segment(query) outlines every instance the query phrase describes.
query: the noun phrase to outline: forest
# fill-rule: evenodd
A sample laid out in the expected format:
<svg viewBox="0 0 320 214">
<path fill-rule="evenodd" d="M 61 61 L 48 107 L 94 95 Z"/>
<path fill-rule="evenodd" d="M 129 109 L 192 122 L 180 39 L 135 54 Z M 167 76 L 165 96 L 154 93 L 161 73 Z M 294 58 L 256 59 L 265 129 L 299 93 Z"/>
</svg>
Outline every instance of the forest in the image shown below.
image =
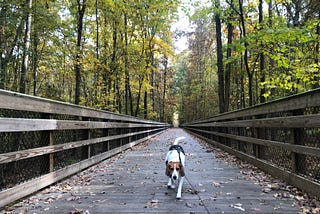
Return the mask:
<svg viewBox="0 0 320 214">
<path fill-rule="evenodd" d="M 320 84 L 320 65 L 319 61 L 320 41 L 320 4 L 319 0 L 176 0 L 0 0 L 0 89 L 9 90 L 143 118 L 171 123 L 174 112 L 179 112 L 180 122 L 185 122 L 207 118 L 219 113 L 240 109 L 294 94 L 318 88 Z M 190 26 L 188 30 L 172 30 L 171 26 L 180 19 L 181 11 L 189 18 Z M 179 52 L 175 50 L 174 42 L 185 36 L 188 41 L 188 48 Z"/>
</svg>

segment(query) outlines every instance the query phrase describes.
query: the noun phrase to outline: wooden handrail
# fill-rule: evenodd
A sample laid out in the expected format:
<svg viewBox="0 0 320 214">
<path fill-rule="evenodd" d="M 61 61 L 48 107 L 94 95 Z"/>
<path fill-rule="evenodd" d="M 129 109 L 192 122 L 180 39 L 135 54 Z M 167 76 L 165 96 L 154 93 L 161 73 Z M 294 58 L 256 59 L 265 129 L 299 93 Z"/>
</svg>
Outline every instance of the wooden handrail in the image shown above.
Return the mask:
<svg viewBox="0 0 320 214">
<path fill-rule="evenodd" d="M 0 89 L 0 109 L 8 109 L 22 111 L 27 111 L 41 113 L 66 115 L 77 116 L 94 118 L 98 118 L 108 120 L 114 120 L 143 123 L 162 124 L 156 121 L 146 120 L 126 115 L 117 114 L 112 112 L 99 110 L 67 103 L 48 99 L 22 94 L 20 93 L 3 90 Z"/>
<path fill-rule="evenodd" d="M 26 196 L 64 178 L 125 150 L 158 134 L 170 126 L 168 124 L 139 118 L 85 107 L 8 91 L 0 90 L 0 131 L 1 143 L 6 146 L 0 146 L 0 165 L 2 172 L 0 176 L 0 208 L 7 204 Z M 28 177 L 23 180 L 13 180 L 17 178 L 24 178 L 24 171 L 34 172 L 33 178 Z M 70 158 L 75 159 L 70 162 Z M 37 185 L 32 184 L 37 181 Z M 19 168 L 21 164 L 23 168 Z M 27 166 L 27 170 L 23 167 Z"/>
<path fill-rule="evenodd" d="M 244 109 L 217 115 L 208 119 L 186 123 L 181 126 L 191 133 L 202 138 L 208 142 L 223 149 L 232 154 L 244 160 L 252 163 L 276 177 L 280 177 L 289 183 L 317 196 L 320 196 L 320 141 L 320 89 L 310 91 Z"/>
<path fill-rule="evenodd" d="M 309 108 L 320 106 L 320 88 L 306 92 L 294 95 L 276 100 L 250 107 L 221 114 L 215 116 L 204 120 L 194 121 L 186 123 L 185 125 L 190 124 L 196 124 L 212 122 L 216 121 L 232 119 L 256 116 L 261 115 L 271 114 L 279 112 L 292 111 L 300 109 L 304 109 Z"/>
</svg>

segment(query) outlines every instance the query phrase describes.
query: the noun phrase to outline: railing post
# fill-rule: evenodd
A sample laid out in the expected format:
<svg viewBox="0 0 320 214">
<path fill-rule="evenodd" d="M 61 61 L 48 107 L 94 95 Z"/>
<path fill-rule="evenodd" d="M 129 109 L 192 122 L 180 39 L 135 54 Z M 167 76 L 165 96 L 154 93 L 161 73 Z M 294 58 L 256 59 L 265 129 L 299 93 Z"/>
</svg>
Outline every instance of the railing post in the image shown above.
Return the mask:
<svg viewBox="0 0 320 214">
<path fill-rule="evenodd" d="M 122 128 L 117 128 L 116 131 L 116 135 L 121 135 L 122 133 Z M 116 141 L 118 141 L 118 147 L 122 146 L 122 144 L 123 138 L 120 138 Z"/>
<path fill-rule="evenodd" d="M 41 157 L 42 160 L 40 164 L 40 170 L 41 174 L 45 174 L 49 172 L 53 172 L 54 166 L 54 160 L 53 153 L 48 154 L 50 155 L 43 155 L 43 157 Z M 50 146 L 54 145 L 53 132 L 51 131 L 44 131 L 39 135 L 41 135 L 40 146 Z M 51 115 L 50 114 L 42 113 L 41 116 L 42 119 L 52 119 Z"/>
<path fill-rule="evenodd" d="M 291 163 L 292 169 L 294 173 L 297 173 L 304 170 L 305 166 L 305 159 L 303 156 L 298 154 L 294 152 L 291 152 Z M 303 136 L 303 132 L 304 132 L 303 128 L 291 128 L 290 131 L 290 144 L 300 145 L 304 145 Z M 293 111 L 293 115 L 303 115 L 303 111 L 304 110 L 301 109 Z"/>
<path fill-rule="evenodd" d="M 105 142 L 104 142 L 103 146 L 104 152 L 107 151 L 109 151 L 109 141 Z M 102 134 L 103 137 L 109 136 L 109 129 L 103 129 Z M 103 122 L 108 122 L 105 120 L 103 120 Z"/>
<path fill-rule="evenodd" d="M 87 145 L 89 146 L 83 146 L 82 149 L 82 153 L 81 158 L 84 159 L 82 160 L 87 159 L 91 157 L 91 145 Z M 90 133 L 90 129 L 85 129 L 81 132 L 83 133 L 83 138 L 86 139 L 90 139 L 91 135 Z M 85 117 L 80 117 L 80 120 L 84 121 L 88 121 L 90 119 Z"/>
<path fill-rule="evenodd" d="M 49 171 L 52 172 L 54 171 L 54 153 L 50 153 L 49 156 Z M 50 131 L 49 136 L 49 145 L 52 146 L 54 145 L 54 138 L 53 131 Z"/>
<path fill-rule="evenodd" d="M 265 154 L 264 155 L 265 151 L 264 152 L 265 147 L 262 145 L 256 145 L 255 143 L 254 148 L 255 148 L 254 152 L 255 156 L 256 157 L 260 159 L 264 158 Z M 256 137 L 259 139 L 265 139 L 266 131 L 265 133 L 265 128 L 258 127 L 260 128 L 256 128 Z M 261 119 L 264 117 L 258 116 L 257 115 L 256 119 Z"/>
<path fill-rule="evenodd" d="M 256 148 L 256 157 L 260 159 L 263 159 L 265 156 L 265 147 L 262 145 L 257 145 Z M 257 131 L 257 138 L 260 139 L 265 139 L 266 133 L 264 128 L 258 128 Z"/>
</svg>

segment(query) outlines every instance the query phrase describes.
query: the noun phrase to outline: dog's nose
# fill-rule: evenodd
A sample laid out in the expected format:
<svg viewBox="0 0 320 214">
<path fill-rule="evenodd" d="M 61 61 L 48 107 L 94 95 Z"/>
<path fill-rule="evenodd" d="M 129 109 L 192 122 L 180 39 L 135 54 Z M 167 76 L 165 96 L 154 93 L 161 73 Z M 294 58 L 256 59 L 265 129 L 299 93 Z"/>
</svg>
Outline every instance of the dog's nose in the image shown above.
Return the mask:
<svg viewBox="0 0 320 214">
<path fill-rule="evenodd" d="M 176 174 L 175 176 L 174 174 L 173 179 L 176 180 L 177 178 Z"/>
</svg>

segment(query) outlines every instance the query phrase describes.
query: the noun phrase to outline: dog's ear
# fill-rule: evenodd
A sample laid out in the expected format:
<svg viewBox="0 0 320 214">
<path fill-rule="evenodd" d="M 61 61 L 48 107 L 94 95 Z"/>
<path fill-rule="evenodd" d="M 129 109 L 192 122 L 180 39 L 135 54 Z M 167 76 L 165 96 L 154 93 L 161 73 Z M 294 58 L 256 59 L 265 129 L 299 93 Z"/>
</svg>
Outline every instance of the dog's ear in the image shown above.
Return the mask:
<svg viewBox="0 0 320 214">
<path fill-rule="evenodd" d="M 170 177 L 171 173 L 170 170 L 170 166 L 168 163 L 166 166 L 166 170 L 165 174 Z"/>
<path fill-rule="evenodd" d="M 182 177 L 186 175 L 185 174 L 184 168 L 181 164 L 180 170 L 180 174 Z"/>
</svg>

